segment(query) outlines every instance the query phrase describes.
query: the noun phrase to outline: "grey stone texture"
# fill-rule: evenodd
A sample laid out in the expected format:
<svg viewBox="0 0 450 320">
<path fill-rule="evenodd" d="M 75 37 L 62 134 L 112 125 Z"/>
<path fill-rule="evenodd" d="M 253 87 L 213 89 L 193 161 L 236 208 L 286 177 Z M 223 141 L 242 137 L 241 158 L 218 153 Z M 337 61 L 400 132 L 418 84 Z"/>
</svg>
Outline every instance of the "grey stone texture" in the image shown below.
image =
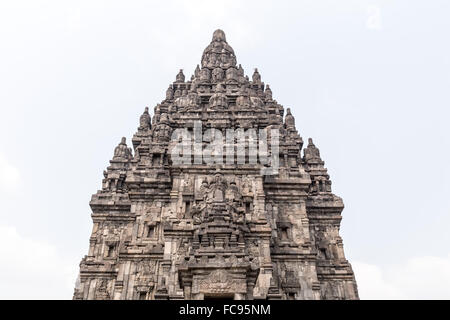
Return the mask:
<svg viewBox="0 0 450 320">
<path fill-rule="evenodd" d="M 296 129 L 294 117 L 288 107 L 286 114 L 284 108 L 273 99 L 271 89 L 261 81 L 261 76 L 256 69 L 250 81 L 240 64 L 237 66 L 234 51 L 227 42 L 223 31 L 217 29 L 191 79 L 187 82 L 181 69 L 167 90 L 165 99 L 155 107 L 152 118 L 147 107 L 140 118 L 138 129 L 132 140 L 132 148 L 127 147 L 125 137 L 115 149 L 113 158 L 105 171 L 101 190 L 92 196 L 91 203 L 93 226 L 88 254 L 81 260 L 79 277 L 73 299 L 202 299 L 215 298 L 248 299 L 358 299 L 357 285 L 351 266 L 344 256 L 343 243 L 339 233 L 343 200 L 332 193 L 330 179 L 319 152 L 311 139 L 301 155 L 303 141 Z M 192 128 L 195 120 L 201 121 L 204 129 L 210 128 L 278 128 L 280 133 L 280 169 L 277 175 L 261 175 L 261 164 L 208 165 L 204 163 L 178 166 L 172 164 L 170 153 L 172 132 L 177 128 Z"/>
</svg>

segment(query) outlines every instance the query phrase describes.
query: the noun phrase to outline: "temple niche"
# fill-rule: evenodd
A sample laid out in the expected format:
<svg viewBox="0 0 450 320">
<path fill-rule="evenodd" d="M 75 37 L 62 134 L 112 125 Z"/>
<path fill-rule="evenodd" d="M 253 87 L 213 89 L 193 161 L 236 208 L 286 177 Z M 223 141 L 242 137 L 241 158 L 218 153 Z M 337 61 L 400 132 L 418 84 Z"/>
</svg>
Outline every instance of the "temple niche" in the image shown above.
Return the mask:
<svg viewBox="0 0 450 320">
<path fill-rule="evenodd" d="M 88 252 L 80 264 L 80 280 L 75 288 L 74 299 L 163 300 L 224 298 L 229 299 L 282 300 L 358 299 L 357 284 L 350 264 L 345 258 L 342 239 L 339 233 L 343 200 L 332 193 L 331 180 L 317 147 L 310 138 L 305 146 L 297 128 L 293 110 L 285 108 L 276 101 L 269 85 L 265 85 L 260 71 L 256 68 L 250 78 L 245 74 L 222 30 L 216 30 L 193 73 L 186 78 L 181 68 L 166 91 L 164 100 L 154 106 L 152 117 L 147 107 L 136 121 L 137 130 L 129 147 L 124 137 L 115 148 L 110 164 L 103 173 L 102 187 L 92 196 L 91 203 L 93 226 Z M 266 130 L 270 142 L 273 128 L 279 132 L 279 171 L 264 174 L 267 163 L 248 164 L 249 144 L 242 144 L 246 154 L 244 163 L 210 164 L 203 161 L 177 165 L 171 157 L 172 135 L 177 128 L 192 133 L 195 121 L 202 123 L 202 133 L 213 127 L 223 132 L 228 129 L 247 129 Z M 274 151 L 270 143 L 268 152 Z"/>
</svg>

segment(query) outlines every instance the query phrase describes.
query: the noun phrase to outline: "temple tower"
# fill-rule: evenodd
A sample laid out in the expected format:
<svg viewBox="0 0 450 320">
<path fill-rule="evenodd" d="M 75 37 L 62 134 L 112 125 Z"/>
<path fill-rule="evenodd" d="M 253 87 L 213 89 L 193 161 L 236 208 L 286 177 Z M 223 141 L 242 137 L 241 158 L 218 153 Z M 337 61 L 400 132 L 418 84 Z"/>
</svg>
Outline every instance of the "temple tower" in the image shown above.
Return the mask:
<svg viewBox="0 0 450 320">
<path fill-rule="evenodd" d="M 216 30 L 190 80 L 186 81 L 184 71 L 180 70 L 166 92 L 166 98 L 155 106 L 152 117 L 147 107 L 140 117 L 138 128 L 132 139 L 132 147 L 128 147 L 125 138 L 120 141 L 104 174 L 102 189 L 92 196 L 91 203 L 93 226 L 88 254 L 80 262 L 80 276 L 73 299 L 206 299 L 210 298 L 257 299 L 358 299 L 356 282 L 350 263 L 345 259 L 342 240 L 339 234 L 343 201 L 331 192 L 331 181 L 317 148 L 311 138 L 302 154 L 303 140 L 297 131 L 294 116 L 273 98 L 271 88 L 263 82 L 259 71 L 255 69 L 250 80 L 245 74 L 222 30 Z M 256 149 L 266 153 L 254 155 Z M 268 141 L 265 149 L 260 141 Z"/>
</svg>

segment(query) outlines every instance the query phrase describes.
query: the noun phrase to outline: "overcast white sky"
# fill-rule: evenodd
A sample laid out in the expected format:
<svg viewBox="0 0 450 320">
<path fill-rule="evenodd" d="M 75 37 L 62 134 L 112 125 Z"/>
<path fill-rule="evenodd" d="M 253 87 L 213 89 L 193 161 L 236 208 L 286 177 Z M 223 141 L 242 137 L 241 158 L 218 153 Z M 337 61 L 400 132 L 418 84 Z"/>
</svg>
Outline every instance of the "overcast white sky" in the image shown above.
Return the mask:
<svg viewBox="0 0 450 320">
<path fill-rule="evenodd" d="M 399 298 L 450 298 L 450 166 L 450 130 L 448 126 L 450 102 L 450 1 L 397 0 L 219 1 L 19 1 L 0 1 L 0 298 L 71 298 L 80 260 L 87 252 L 91 226 L 89 199 L 101 185 L 102 173 L 122 135 L 130 139 L 137 127 L 139 117 L 145 106 L 152 108 L 164 98 L 166 88 L 181 67 L 189 79 L 215 29 L 223 29 L 241 64 L 249 76 L 257 66 L 263 81 L 271 86 L 275 100 L 293 110 L 298 129 L 304 140 L 311 136 L 319 148 L 333 181 L 333 191 L 344 199 L 345 205 L 341 230 L 347 257 L 353 264 L 362 299 Z"/>
</svg>

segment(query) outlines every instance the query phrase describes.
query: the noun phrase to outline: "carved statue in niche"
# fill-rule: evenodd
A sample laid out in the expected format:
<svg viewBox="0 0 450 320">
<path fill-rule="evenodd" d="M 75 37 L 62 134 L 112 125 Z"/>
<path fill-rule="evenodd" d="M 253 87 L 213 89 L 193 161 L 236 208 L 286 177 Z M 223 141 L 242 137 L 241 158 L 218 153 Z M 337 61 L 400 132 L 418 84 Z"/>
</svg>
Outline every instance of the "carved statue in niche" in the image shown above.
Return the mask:
<svg viewBox="0 0 450 320">
<path fill-rule="evenodd" d="M 199 189 L 200 189 L 201 198 L 205 201 L 207 200 L 209 189 L 209 184 L 206 178 L 205 177 L 202 181 L 201 185 Z"/>
<path fill-rule="evenodd" d="M 231 181 L 229 186 L 225 194 L 226 199 L 230 202 L 241 202 L 242 198 L 242 196 L 234 180 L 232 181 Z"/>
<path fill-rule="evenodd" d="M 96 299 L 99 300 L 107 300 L 111 299 L 110 295 L 108 291 L 108 281 L 105 279 L 101 279 L 98 287 L 96 293 Z"/>
<path fill-rule="evenodd" d="M 244 223 L 245 219 L 245 212 L 242 206 L 240 206 L 241 203 L 229 201 L 227 204 L 227 208 L 228 212 L 231 216 L 234 222 L 239 223 Z"/>
<path fill-rule="evenodd" d="M 252 192 L 252 182 L 249 177 L 248 178 L 247 176 L 243 178 L 242 189 L 243 196 L 244 195 L 250 195 Z"/>
<path fill-rule="evenodd" d="M 208 200 L 211 200 L 217 202 L 222 202 L 224 201 L 225 191 L 227 187 L 227 183 L 226 181 L 220 173 L 216 173 L 218 174 L 215 174 L 214 179 L 209 188 L 209 195 Z"/>
<path fill-rule="evenodd" d="M 205 83 L 209 83 L 210 81 L 211 75 L 211 71 L 207 68 L 202 68 L 200 72 L 200 77 L 199 77 L 201 82 Z"/>
<path fill-rule="evenodd" d="M 183 180 L 182 189 L 183 193 L 192 193 L 193 191 L 193 187 L 192 178 L 188 176 L 186 176 Z"/>
<path fill-rule="evenodd" d="M 336 282 L 326 282 L 321 288 L 321 299 L 328 300 L 337 300 L 342 299 L 341 294 L 340 296 L 338 286 Z"/>
</svg>

